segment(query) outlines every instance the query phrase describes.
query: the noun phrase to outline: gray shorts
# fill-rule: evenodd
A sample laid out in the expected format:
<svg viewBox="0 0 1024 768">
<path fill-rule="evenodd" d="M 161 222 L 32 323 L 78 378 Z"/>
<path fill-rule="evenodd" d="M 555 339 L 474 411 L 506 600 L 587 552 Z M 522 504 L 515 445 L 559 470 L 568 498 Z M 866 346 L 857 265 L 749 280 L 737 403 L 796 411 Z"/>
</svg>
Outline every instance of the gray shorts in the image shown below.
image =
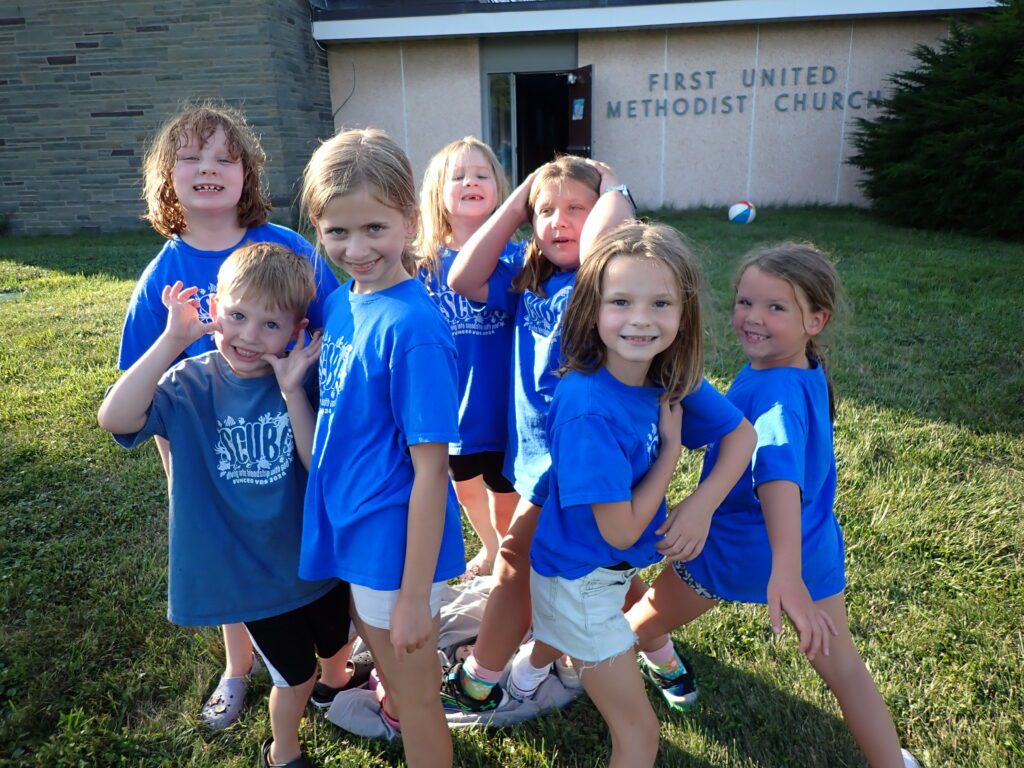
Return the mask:
<svg viewBox="0 0 1024 768">
<path fill-rule="evenodd" d="M 638 569 L 618 570 L 599 568 L 577 579 L 542 576 L 531 568 L 531 591 L 534 638 L 582 662 L 597 663 L 613 658 L 632 649 L 636 642 L 636 637 L 623 613 L 623 607 L 631 579 Z"/>
</svg>

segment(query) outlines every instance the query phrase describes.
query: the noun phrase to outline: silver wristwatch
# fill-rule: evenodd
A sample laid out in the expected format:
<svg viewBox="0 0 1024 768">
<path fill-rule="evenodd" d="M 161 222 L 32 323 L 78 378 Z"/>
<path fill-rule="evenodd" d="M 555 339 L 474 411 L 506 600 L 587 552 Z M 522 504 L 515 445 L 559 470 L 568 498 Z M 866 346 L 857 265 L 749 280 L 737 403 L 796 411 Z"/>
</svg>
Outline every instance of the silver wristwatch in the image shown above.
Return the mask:
<svg viewBox="0 0 1024 768">
<path fill-rule="evenodd" d="M 637 206 L 626 184 L 622 183 L 622 184 L 615 185 L 608 187 L 605 191 L 605 193 L 612 192 L 620 192 L 628 200 L 632 207 L 634 212 L 636 212 Z"/>
</svg>

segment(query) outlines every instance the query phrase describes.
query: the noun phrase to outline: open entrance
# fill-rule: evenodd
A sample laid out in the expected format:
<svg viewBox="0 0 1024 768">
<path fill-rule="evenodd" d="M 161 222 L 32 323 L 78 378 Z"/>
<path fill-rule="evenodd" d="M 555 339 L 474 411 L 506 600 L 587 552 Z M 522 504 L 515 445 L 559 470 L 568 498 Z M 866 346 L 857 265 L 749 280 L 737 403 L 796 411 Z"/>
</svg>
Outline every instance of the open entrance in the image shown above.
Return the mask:
<svg viewBox="0 0 1024 768">
<path fill-rule="evenodd" d="M 570 153 L 589 157 L 591 140 L 590 99 L 592 67 L 588 66 L 580 69 L 555 72 L 500 73 L 489 74 L 490 143 L 514 185 L 540 165 L 553 159 L 556 155 Z"/>
</svg>

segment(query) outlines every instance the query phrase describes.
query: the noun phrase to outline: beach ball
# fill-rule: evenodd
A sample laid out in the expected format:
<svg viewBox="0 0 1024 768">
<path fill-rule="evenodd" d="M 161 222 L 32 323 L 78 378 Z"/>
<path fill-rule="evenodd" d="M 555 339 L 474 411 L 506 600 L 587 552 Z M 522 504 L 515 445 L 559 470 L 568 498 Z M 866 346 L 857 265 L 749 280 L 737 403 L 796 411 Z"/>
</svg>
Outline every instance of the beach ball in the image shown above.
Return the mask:
<svg viewBox="0 0 1024 768">
<path fill-rule="evenodd" d="M 731 222 L 743 224 L 750 223 L 754 221 L 756 214 L 755 206 L 750 202 L 746 200 L 741 200 L 730 207 L 728 211 L 728 217 Z"/>
</svg>

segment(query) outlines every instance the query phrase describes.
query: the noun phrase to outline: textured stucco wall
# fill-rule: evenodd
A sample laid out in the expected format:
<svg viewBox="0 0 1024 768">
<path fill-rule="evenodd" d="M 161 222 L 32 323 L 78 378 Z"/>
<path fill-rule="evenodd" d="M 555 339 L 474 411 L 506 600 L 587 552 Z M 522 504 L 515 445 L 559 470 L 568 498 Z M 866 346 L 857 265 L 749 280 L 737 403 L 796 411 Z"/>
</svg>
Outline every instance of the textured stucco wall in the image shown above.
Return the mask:
<svg viewBox="0 0 1024 768">
<path fill-rule="evenodd" d="M 682 207 L 725 204 L 747 196 L 760 204 L 865 204 L 857 185 L 858 171 L 845 163 L 856 118 L 878 116 L 874 99 L 885 93 L 889 75 L 914 64 L 908 52 L 917 43 L 933 44 L 945 34 L 945 22 L 935 15 L 898 18 L 733 25 L 578 33 L 578 66 L 593 65 L 593 153 L 622 169 L 642 206 Z M 336 127 L 374 125 L 384 128 L 405 145 L 419 174 L 433 151 L 454 138 L 481 131 L 481 86 L 478 37 L 331 45 L 329 49 L 330 81 Z"/>
<path fill-rule="evenodd" d="M 888 76 L 914 64 L 908 52 L 917 43 L 933 44 L 944 35 L 945 22 L 935 17 L 708 27 L 579 35 L 579 63 L 594 65 L 594 155 L 625 169 L 640 205 L 679 207 L 725 204 L 747 196 L 759 204 L 865 204 L 856 183 L 859 171 L 844 162 L 850 153 L 850 137 L 857 117 L 872 118 L 879 114 L 872 97 L 886 93 Z"/>
<path fill-rule="evenodd" d="M 481 85 L 478 41 L 475 37 L 437 40 L 346 44 L 330 46 L 328 59 L 335 125 L 336 129 L 375 126 L 387 131 L 408 153 L 419 181 L 431 156 L 447 143 L 467 135 L 482 136 Z"/>
</svg>

